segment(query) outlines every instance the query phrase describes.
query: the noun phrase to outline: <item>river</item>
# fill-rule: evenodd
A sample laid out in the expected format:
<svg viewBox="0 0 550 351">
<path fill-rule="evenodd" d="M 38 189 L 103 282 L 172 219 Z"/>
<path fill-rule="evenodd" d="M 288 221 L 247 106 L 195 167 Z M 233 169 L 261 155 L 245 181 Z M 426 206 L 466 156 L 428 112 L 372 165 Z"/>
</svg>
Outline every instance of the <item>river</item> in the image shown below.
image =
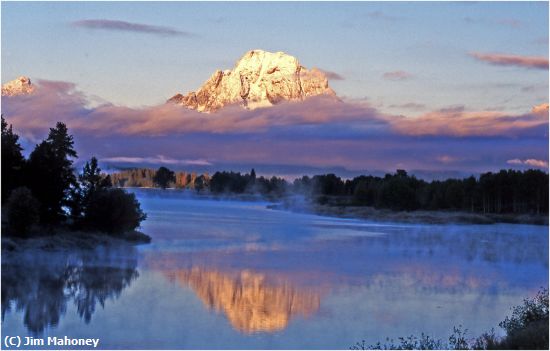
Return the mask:
<svg viewBox="0 0 550 351">
<path fill-rule="evenodd" d="M 472 338 L 494 327 L 497 333 L 503 333 L 497 326 L 523 298 L 534 296 L 541 287 L 548 287 L 548 227 L 510 224 L 482 225 L 434 225 L 382 223 L 295 213 L 268 209 L 266 202 L 203 199 L 182 191 L 134 189 L 148 217 L 140 229 L 154 239 L 149 245 L 78 252 L 34 252 L 2 258 L 2 334 L 44 338 L 50 336 L 78 338 L 100 338 L 99 349 L 346 349 L 362 339 L 370 343 L 423 332 L 446 341 L 454 326 L 462 325 Z"/>
</svg>

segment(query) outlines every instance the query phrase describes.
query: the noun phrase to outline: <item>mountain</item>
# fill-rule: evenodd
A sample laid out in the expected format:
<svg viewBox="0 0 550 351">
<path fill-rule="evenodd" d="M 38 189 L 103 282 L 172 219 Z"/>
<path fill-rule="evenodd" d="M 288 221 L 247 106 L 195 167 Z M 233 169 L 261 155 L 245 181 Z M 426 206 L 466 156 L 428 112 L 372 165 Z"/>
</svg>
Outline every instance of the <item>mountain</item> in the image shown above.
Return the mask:
<svg viewBox="0 0 550 351">
<path fill-rule="evenodd" d="M 260 50 L 253 50 L 248 52 L 238 61 L 233 69 L 224 71 L 218 70 L 195 92 L 191 92 L 186 95 L 177 94 L 167 101 L 201 112 L 213 112 L 231 104 L 239 104 L 245 108 L 250 109 L 261 107 L 270 106 L 282 101 L 301 101 L 311 96 L 324 95 L 336 97 L 334 91 L 329 87 L 327 77 L 321 70 L 314 68 L 309 70 L 302 66 L 296 58 L 282 52 L 273 53 Z"/>
<path fill-rule="evenodd" d="M 31 82 L 30 78 L 23 76 L 20 77 L 2 85 L 1 92 L 1 96 L 8 96 L 25 95 L 30 94 L 34 91 L 34 87 Z"/>
</svg>

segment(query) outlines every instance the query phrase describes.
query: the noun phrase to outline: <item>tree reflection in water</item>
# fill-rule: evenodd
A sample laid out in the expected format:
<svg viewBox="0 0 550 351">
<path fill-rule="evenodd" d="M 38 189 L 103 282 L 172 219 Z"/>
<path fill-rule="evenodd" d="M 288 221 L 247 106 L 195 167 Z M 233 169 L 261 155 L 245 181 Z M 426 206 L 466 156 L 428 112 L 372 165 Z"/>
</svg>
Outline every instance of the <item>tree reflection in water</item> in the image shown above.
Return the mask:
<svg viewBox="0 0 550 351">
<path fill-rule="evenodd" d="M 70 302 L 74 303 L 78 314 L 85 322 L 89 323 L 98 304 L 104 307 L 107 300 L 113 300 L 119 297 L 122 291 L 138 278 L 136 250 L 132 246 L 113 249 L 107 249 L 103 248 L 92 251 L 70 252 L 25 252 L 5 254 L 2 258 L 2 284 L 1 289 L 2 297 L 1 304 L 3 321 L 6 313 L 13 309 L 24 312 L 24 324 L 28 331 L 34 334 L 42 333 L 47 327 L 57 326 L 61 318 L 66 312 L 67 306 Z"/>
</svg>

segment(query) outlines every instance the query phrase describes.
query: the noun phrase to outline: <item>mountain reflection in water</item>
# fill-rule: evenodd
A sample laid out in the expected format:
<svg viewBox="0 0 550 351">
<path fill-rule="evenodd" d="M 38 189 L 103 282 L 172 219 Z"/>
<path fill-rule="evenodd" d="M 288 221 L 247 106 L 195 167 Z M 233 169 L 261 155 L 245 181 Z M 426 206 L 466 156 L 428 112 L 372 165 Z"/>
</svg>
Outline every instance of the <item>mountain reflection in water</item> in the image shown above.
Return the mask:
<svg viewBox="0 0 550 351">
<path fill-rule="evenodd" d="M 244 333 L 265 332 L 276 332 L 286 328 L 291 318 L 297 315 L 307 317 L 319 310 L 320 302 L 320 295 L 312 290 L 295 288 L 288 281 L 268 281 L 266 275 L 246 270 L 233 274 L 214 270 L 210 271 L 194 267 L 189 269 L 165 272 L 168 277 L 185 286 L 189 286 L 197 295 L 207 307 L 224 313 L 233 327 L 237 330 Z"/>
<path fill-rule="evenodd" d="M 29 252 L 14 254 L 12 258 L 6 254 L 2 259 L 2 284 L 1 288 L 2 298 L 2 319 L 13 309 L 24 312 L 23 322 L 28 331 L 32 334 L 39 334 L 49 327 L 58 325 L 62 316 L 66 313 L 68 302 L 74 303 L 78 314 L 86 323 L 90 322 L 98 304 L 104 307 L 107 300 L 118 298 L 123 290 L 131 284 L 138 276 L 137 267 L 137 256 L 134 248 L 119 248 L 115 250 L 107 250 L 103 249 L 92 251 L 70 252 L 54 252 L 46 253 Z"/>
</svg>

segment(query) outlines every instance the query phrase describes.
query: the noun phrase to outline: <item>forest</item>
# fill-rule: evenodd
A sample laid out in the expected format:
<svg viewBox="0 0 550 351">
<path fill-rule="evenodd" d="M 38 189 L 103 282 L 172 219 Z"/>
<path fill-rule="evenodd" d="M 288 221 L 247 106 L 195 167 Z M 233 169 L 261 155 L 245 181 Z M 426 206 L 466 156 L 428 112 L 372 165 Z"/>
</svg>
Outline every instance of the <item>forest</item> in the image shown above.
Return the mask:
<svg viewBox="0 0 550 351">
<path fill-rule="evenodd" d="M 47 138 L 36 145 L 28 158 L 24 158 L 18 136 L 2 117 L 1 123 L 2 211 L 2 227 L 6 229 L 7 234 L 18 237 L 40 236 L 47 232 L 88 231 L 107 233 L 112 236 L 119 236 L 134 231 L 146 217 L 134 195 L 118 188 L 113 187 L 110 177 L 102 172 L 95 157 L 86 162 L 81 172 L 77 173 L 73 165 L 77 155 L 74 145 L 74 140 L 64 123 L 58 122 L 54 128 L 50 128 Z M 136 238 L 146 236 L 140 233 L 135 233 Z"/>
<path fill-rule="evenodd" d="M 152 187 L 161 187 L 158 182 L 155 182 L 155 176 L 158 172 L 153 169 L 147 168 L 131 168 L 129 169 L 124 169 L 110 174 L 113 185 L 119 187 L 143 187 L 147 188 Z M 169 179 L 164 187 L 183 189 L 189 189 L 200 190 L 208 188 L 210 178 L 208 173 L 198 175 L 194 172 L 171 171 L 164 167 L 161 167 L 173 173 L 173 178 L 171 174 L 168 175 Z"/>
<path fill-rule="evenodd" d="M 430 210 L 453 210 L 480 213 L 525 213 L 548 214 L 549 181 L 548 174 L 539 170 L 530 169 L 525 171 L 505 170 L 484 173 L 477 177 L 472 176 L 464 179 L 448 179 L 444 181 L 434 181 L 428 182 L 407 174 L 403 169 L 393 174 L 387 174 L 383 177 L 369 176 L 359 176 L 352 179 L 345 180 L 333 174 L 306 176 L 296 179 L 291 184 L 282 178 L 272 177 L 268 179 L 256 176 L 254 170 L 247 174 L 228 172 L 215 172 L 210 181 L 210 190 L 214 193 L 228 192 L 237 193 L 256 193 L 279 196 L 286 194 L 300 194 L 321 204 L 329 202 L 342 205 L 365 206 L 399 211 Z"/>
<path fill-rule="evenodd" d="M 163 166 L 156 171 L 151 169 L 134 169 L 112 174 L 113 183 L 117 186 L 130 186 L 191 188 L 201 192 L 208 191 L 214 194 L 259 194 L 268 198 L 279 198 L 290 195 L 302 195 L 311 201 L 321 204 L 334 204 L 342 206 L 366 206 L 397 211 L 434 210 L 448 210 L 487 214 L 548 214 L 549 184 L 548 173 L 534 169 L 520 171 L 511 169 L 482 173 L 477 177 L 471 176 L 467 178 L 427 181 L 419 179 L 403 170 L 397 170 L 394 174 L 388 173 L 383 177 L 362 175 L 351 179 L 343 179 L 333 174 L 327 174 L 301 177 L 289 182 L 283 178 L 274 176 L 270 177 L 258 176 L 253 168 L 249 173 L 227 171 L 215 172 L 210 178 L 207 174 L 199 175 L 182 172 L 174 172 Z"/>
</svg>

